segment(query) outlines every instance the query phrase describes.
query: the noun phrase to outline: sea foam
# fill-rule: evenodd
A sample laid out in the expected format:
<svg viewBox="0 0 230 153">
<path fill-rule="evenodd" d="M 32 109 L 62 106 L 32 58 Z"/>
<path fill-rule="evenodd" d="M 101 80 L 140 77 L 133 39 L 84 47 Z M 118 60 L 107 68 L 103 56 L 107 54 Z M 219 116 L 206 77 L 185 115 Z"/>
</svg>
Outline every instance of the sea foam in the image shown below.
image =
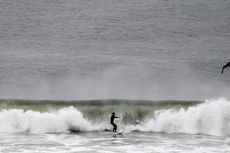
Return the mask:
<svg viewBox="0 0 230 153">
<path fill-rule="evenodd" d="M 119 130 L 126 132 L 138 131 L 149 132 L 181 133 L 194 134 L 207 134 L 217 136 L 230 136 L 230 102 L 224 99 L 218 99 L 216 100 L 206 100 L 204 103 L 193 106 L 186 108 L 177 109 L 173 108 L 157 110 L 153 111 L 153 116 L 135 125 L 130 124 L 128 125 L 124 124 L 121 122 L 118 123 Z M 76 132 L 87 131 L 101 131 L 107 128 L 112 128 L 109 122 L 109 115 L 107 120 L 102 120 L 95 124 L 89 119 L 84 117 L 84 116 L 77 108 L 73 107 L 67 107 L 57 110 L 51 110 L 47 112 L 42 112 L 29 110 L 27 111 L 20 109 L 6 109 L 0 111 L 0 132 L 6 132 L 13 133 L 17 132 L 40 133 L 59 133 L 72 131 Z"/>
<path fill-rule="evenodd" d="M 0 131 L 5 132 L 19 132 L 40 133 L 54 133 L 67 132 L 70 128 L 74 128 L 75 131 L 89 131 L 96 130 L 98 126 L 94 126 L 88 121 L 83 117 L 82 113 L 77 110 L 76 108 L 72 107 L 68 107 L 59 110 L 47 112 L 29 111 L 19 110 L 21 109 L 2 110 L 0 113 Z"/>
<path fill-rule="evenodd" d="M 206 134 L 218 136 L 230 136 L 230 102 L 224 99 L 219 99 L 217 100 L 206 100 L 205 103 L 190 107 L 187 109 L 182 108 L 178 110 L 174 109 L 169 109 L 159 110 L 154 112 L 154 117 L 146 122 L 136 126 L 130 126 L 126 129 L 138 130 L 143 131 L 161 132 L 172 133 L 177 133 L 200 134 Z"/>
</svg>

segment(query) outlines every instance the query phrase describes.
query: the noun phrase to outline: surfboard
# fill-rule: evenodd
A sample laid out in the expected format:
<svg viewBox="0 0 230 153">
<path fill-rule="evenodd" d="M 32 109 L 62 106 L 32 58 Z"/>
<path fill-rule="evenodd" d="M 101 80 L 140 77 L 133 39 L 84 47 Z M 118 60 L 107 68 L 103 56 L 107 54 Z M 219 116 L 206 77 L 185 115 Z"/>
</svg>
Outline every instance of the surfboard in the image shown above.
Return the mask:
<svg viewBox="0 0 230 153">
<path fill-rule="evenodd" d="M 123 132 L 116 132 L 118 133 L 114 133 L 113 136 L 114 137 L 118 136 L 119 135 L 123 135 Z"/>
</svg>

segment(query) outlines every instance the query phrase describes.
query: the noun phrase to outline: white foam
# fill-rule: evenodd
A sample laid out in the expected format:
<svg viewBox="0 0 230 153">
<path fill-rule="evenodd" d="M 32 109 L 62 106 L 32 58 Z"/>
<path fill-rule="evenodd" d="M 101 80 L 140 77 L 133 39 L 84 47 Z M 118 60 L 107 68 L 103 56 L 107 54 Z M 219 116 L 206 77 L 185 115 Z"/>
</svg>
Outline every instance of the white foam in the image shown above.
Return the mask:
<svg viewBox="0 0 230 153">
<path fill-rule="evenodd" d="M 217 136 L 230 136 L 230 102 L 224 99 L 220 99 L 216 100 L 206 100 L 205 103 L 185 109 L 182 108 L 178 110 L 174 109 L 167 109 L 159 110 L 154 112 L 154 117 L 148 120 L 141 124 L 137 125 L 122 125 L 122 123 L 119 123 L 118 128 L 124 132 L 136 130 L 150 132 L 182 133 L 197 134 L 207 134 Z M 25 111 L 20 109 L 16 109 L 4 110 L 0 111 L 0 132 L 18 132 L 41 133 L 52 133 L 67 132 L 71 128 L 77 131 L 86 131 L 101 130 L 111 126 L 108 121 L 102 121 L 96 125 L 91 123 L 90 121 L 83 117 L 82 113 L 73 107 L 68 107 L 59 110 L 55 110 L 47 112 L 29 111 Z"/>
<path fill-rule="evenodd" d="M 97 130 L 98 127 L 93 125 L 83 117 L 82 113 L 77 110 L 76 108 L 72 107 L 67 107 L 69 108 L 64 108 L 59 110 L 47 112 L 42 113 L 37 111 L 25 111 L 18 109 L 4 110 L 0 111 L 0 131 L 3 132 L 20 132 L 41 133 L 50 133 L 67 132 L 70 127 L 74 128 L 76 130 L 82 131 L 86 131 Z"/>
<path fill-rule="evenodd" d="M 174 110 L 176 109 L 168 109 L 156 111 L 154 117 L 141 125 L 135 126 L 130 126 L 126 127 L 126 130 L 133 130 L 148 131 L 159 132 L 176 133 L 180 133 L 199 134 L 197 133 L 208 134 L 218 136 L 223 136 L 230 135 L 230 102 L 224 99 L 219 99 L 217 100 L 206 100 L 205 103 L 186 109 Z"/>
</svg>

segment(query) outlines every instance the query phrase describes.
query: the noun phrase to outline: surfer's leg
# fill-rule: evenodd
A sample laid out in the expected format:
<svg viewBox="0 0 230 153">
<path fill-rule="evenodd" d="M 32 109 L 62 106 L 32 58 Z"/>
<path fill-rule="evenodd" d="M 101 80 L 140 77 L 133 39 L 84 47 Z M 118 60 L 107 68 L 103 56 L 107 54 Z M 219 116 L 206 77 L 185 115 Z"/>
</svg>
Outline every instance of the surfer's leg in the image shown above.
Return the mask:
<svg viewBox="0 0 230 153">
<path fill-rule="evenodd" d="M 111 123 L 111 124 L 113 127 L 112 133 L 113 131 L 114 133 L 114 123 Z"/>
<path fill-rule="evenodd" d="M 117 126 L 114 122 L 114 132 L 117 132 Z"/>
<path fill-rule="evenodd" d="M 113 127 L 113 132 L 116 132 L 117 126 L 115 123 L 112 123 Z"/>
</svg>

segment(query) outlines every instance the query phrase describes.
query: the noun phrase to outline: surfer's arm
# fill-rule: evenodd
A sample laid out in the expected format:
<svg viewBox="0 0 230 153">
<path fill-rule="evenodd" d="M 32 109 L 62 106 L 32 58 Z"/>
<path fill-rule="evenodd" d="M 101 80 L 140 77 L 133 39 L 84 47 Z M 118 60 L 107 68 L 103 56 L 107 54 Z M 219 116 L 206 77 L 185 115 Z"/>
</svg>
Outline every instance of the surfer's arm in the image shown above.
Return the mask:
<svg viewBox="0 0 230 153">
<path fill-rule="evenodd" d="M 115 116 L 115 118 L 119 118 L 121 117 Z"/>
</svg>

